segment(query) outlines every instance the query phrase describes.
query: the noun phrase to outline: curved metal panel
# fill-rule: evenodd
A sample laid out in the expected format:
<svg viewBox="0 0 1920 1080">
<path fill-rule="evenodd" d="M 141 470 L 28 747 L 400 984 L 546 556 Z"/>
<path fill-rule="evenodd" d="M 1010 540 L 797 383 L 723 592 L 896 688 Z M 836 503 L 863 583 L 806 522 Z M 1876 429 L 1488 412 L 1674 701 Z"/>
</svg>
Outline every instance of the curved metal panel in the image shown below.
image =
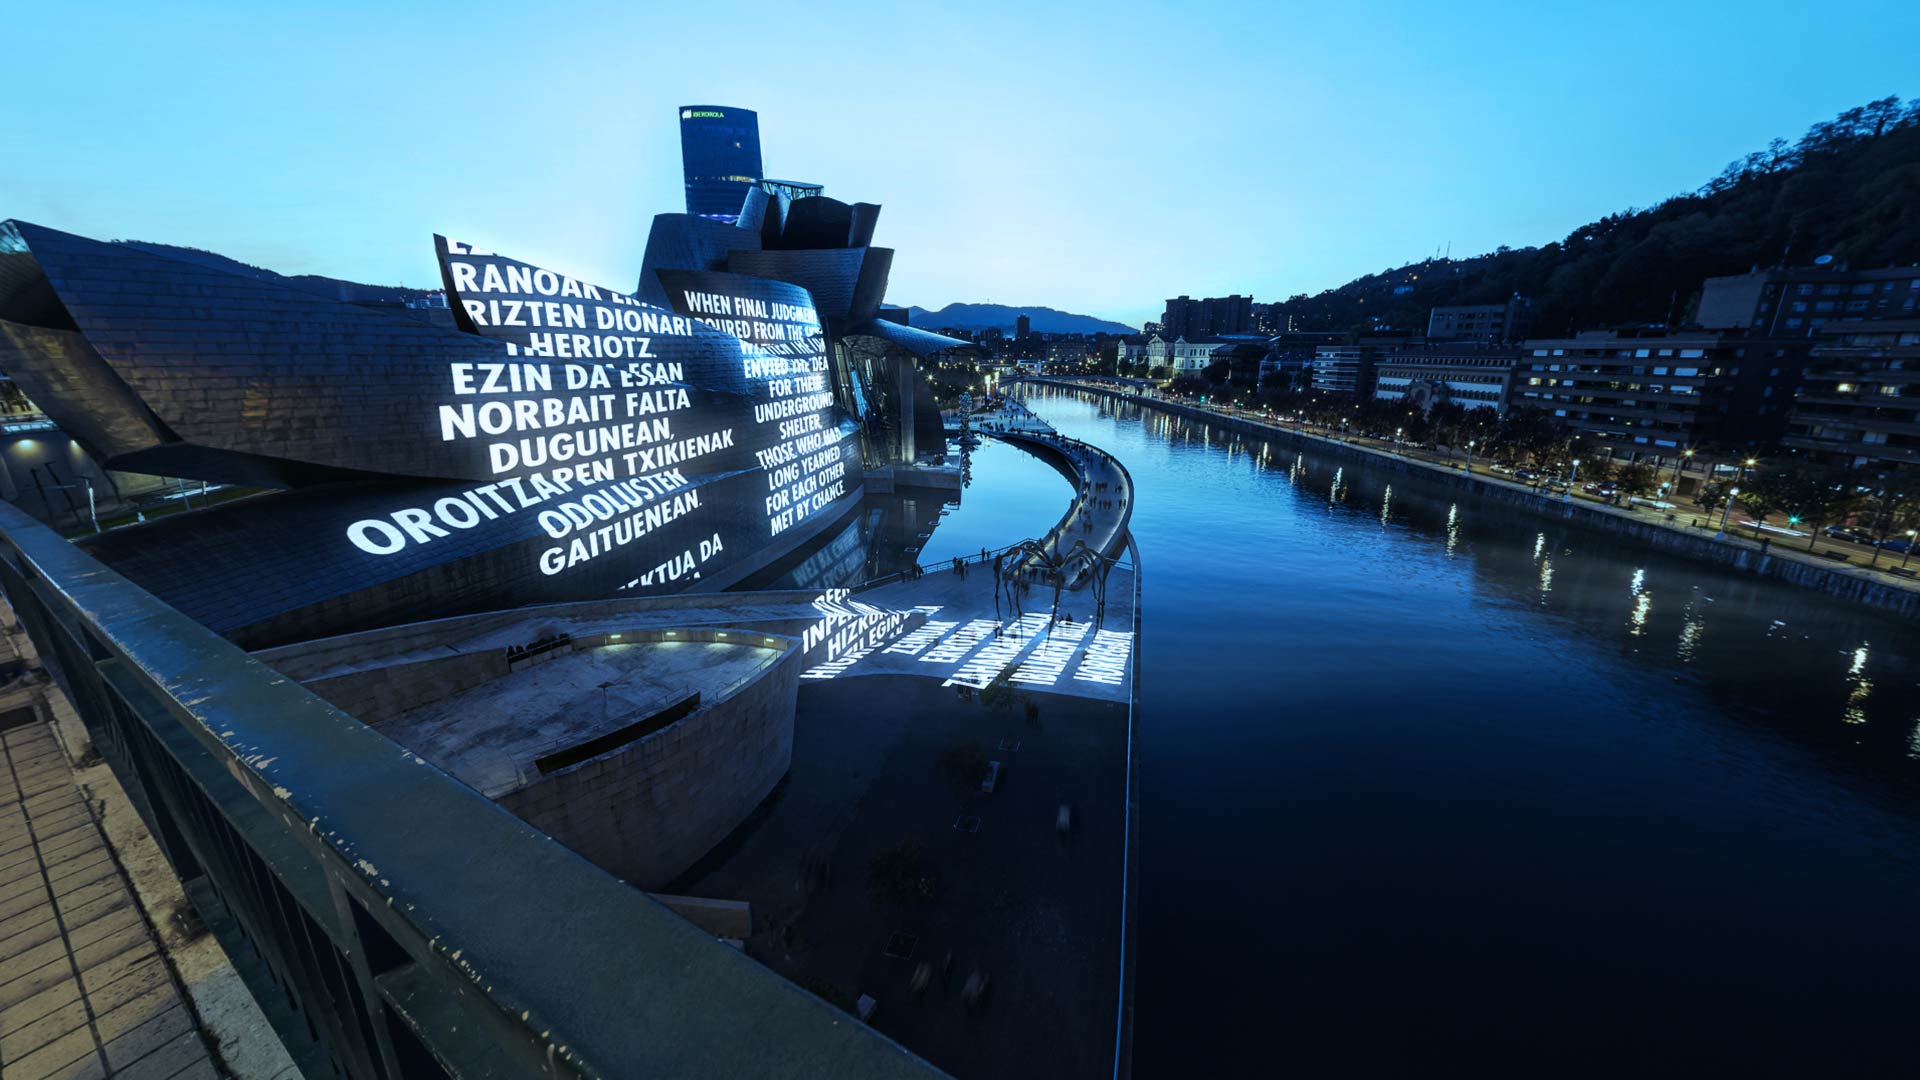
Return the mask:
<svg viewBox="0 0 1920 1080">
<path fill-rule="evenodd" d="M 795 201 L 790 205 L 779 247 L 786 250 L 842 249 L 849 247 L 849 238 L 852 232 L 853 210 L 847 203 L 822 195 Z"/>
<path fill-rule="evenodd" d="M 869 247 L 872 242 L 881 208 L 878 204 L 864 203 L 853 203 L 850 208 L 850 222 L 847 244 L 851 247 Z"/>
<path fill-rule="evenodd" d="M 208 264 L 20 225 L 17 232 L 78 330 L 0 323 L 0 355 L 37 400 L 118 467 L 253 483 L 333 485 L 206 510 L 99 538 L 100 555 L 209 625 L 249 641 L 416 619 L 426 612 L 714 587 L 786 553 L 860 497 L 859 429 L 833 406 L 820 318 L 805 288 L 791 283 L 709 272 L 676 280 L 673 309 L 436 237 L 451 304 L 474 333 L 423 324 Z"/>
</svg>

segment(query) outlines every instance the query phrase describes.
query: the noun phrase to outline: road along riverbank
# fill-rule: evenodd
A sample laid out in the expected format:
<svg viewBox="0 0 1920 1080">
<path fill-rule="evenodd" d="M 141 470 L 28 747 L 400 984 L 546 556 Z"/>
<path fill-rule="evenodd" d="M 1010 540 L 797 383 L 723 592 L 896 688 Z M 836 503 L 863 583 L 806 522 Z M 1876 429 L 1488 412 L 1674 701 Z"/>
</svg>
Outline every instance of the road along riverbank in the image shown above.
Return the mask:
<svg viewBox="0 0 1920 1080">
<path fill-rule="evenodd" d="M 1713 534 L 1677 528 L 1635 511 L 1540 493 L 1525 485 L 1397 455 L 1392 452 L 1179 401 L 1148 397 L 1066 379 L 1030 378 L 1020 382 L 1066 388 L 1150 408 L 1212 425 L 1221 430 L 1308 448 L 1327 456 L 1365 462 L 1371 467 L 1419 476 L 1425 481 L 1473 493 L 1542 516 L 1630 538 L 1656 549 L 1701 562 L 1819 591 L 1909 619 L 1920 620 L 1920 585 L 1865 568 L 1840 565 L 1787 549 L 1785 545 L 1762 544 L 1737 536 L 1715 539 Z"/>
</svg>

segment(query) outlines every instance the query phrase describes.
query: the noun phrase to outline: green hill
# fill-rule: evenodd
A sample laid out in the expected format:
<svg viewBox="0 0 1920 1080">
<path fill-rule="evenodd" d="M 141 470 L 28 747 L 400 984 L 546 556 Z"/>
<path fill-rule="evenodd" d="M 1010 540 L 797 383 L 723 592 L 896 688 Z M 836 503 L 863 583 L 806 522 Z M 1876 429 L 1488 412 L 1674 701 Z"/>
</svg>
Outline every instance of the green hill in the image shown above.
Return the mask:
<svg viewBox="0 0 1920 1080">
<path fill-rule="evenodd" d="M 1816 125 L 1794 145 L 1777 138 L 1766 148 L 1730 164 L 1722 174 L 1693 192 L 1673 197 L 1654 207 L 1615 214 L 1573 230 L 1564 240 L 1533 248 L 1505 248 L 1473 258 L 1430 260 L 1363 277 L 1315 296 L 1298 295 L 1278 305 L 1277 315 L 1292 316 L 1294 329 L 1337 331 L 1376 328 L 1424 331 L 1431 306 L 1500 302 L 1515 292 L 1534 299 L 1534 331 L 1545 335 L 1625 324 L 1686 323 L 1695 309 L 1701 282 L 1709 276 L 1743 273 L 1756 265 L 1804 265 L 1822 254 L 1863 269 L 1920 262 L 1920 105 L 1889 96 Z"/>
</svg>

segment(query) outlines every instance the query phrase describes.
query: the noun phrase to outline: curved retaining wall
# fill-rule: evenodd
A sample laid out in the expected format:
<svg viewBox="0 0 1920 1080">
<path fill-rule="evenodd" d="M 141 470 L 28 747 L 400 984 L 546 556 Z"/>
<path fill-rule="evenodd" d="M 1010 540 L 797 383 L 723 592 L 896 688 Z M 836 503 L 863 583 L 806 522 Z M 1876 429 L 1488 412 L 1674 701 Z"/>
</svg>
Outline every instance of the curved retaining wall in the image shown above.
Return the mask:
<svg viewBox="0 0 1920 1080">
<path fill-rule="evenodd" d="M 1050 379 L 1021 380 L 1086 392 L 1188 418 L 1241 434 L 1305 447 L 1328 456 L 1359 461 L 1387 471 L 1417 474 L 1424 480 L 1465 491 L 1541 516 L 1633 539 L 1655 549 L 1710 564 L 1813 589 L 1908 619 L 1920 619 L 1920 589 L 1856 568 L 1824 565 L 1780 552 L 1782 544 L 1764 552 L 1759 544 L 1737 537 L 1718 542 L 1705 533 L 1691 534 L 1623 511 L 1576 501 L 1542 497 L 1526 487 L 1384 453 L 1370 448 L 1177 402 L 1120 393 L 1100 386 Z"/>
<path fill-rule="evenodd" d="M 698 710 L 652 733 L 551 773 L 527 775 L 524 783 L 492 797 L 499 805 L 608 871 L 645 889 L 660 889 L 723 839 L 764 799 L 790 767 L 801 648 L 795 637 L 701 627 L 674 630 L 642 629 L 574 637 L 564 651 L 582 651 L 614 644 L 671 641 L 723 641 L 770 650 L 769 660 L 746 678 L 726 687 L 706 687 Z M 513 663 L 504 649 L 471 646 L 451 654 L 422 659 L 416 654 L 365 658 L 357 671 L 307 680 L 307 687 L 337 707 L 376 728 L 414 708 L 512 676 Z"/>
<path fill-rule="evenodd" d="M 728 836 L 765 798 L 790 768 L 801 653 L 796 640 L 736 632 L 733 637 L 777 642 L 778 657 L 740 685 L 724 689 L 698 711 L 640 739 L 583 762 L 543 776 L 499 799 L 501 805 L 597 864 L 644 889 L 659 891 Z M 681 639 L 712 639 L 720 631 L 681 632 Z M 575 644 L 584 648 L 608 643 L 603 641 Z"/>
</svg>

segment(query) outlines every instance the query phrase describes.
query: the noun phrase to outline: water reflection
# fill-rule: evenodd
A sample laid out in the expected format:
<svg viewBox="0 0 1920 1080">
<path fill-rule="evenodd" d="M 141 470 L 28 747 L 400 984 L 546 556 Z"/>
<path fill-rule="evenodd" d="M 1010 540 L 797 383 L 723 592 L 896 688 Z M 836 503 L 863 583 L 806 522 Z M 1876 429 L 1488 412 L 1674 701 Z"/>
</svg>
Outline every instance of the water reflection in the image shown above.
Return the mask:
<svg viewBox="0 0 1920 1080">
<path fill-rule="evenodd" d="M 1702 617 L 1704 602 L 1695 587 L 1683 613 L 1683 622 L 1679 635 L 1676 659 L 1684 664 L 1693 662 L 1705 631 L 1705 623 Z"/>
<path fill-rule="evenodd" d="M 1506 559 L 1511 554 L 1526 559 L 1528 608 L 1546 613 L 1566 626 L 1609 626 L 1623 653 L 1635 654 L 1648 636 L 1675 642 L 1663 662 L 1712 688 L 1709 707 L 1718 713 L 1785 719 L 1842 713 L 1853 729 L 1857 718 L 1898 717 L 1898 741 L 1882 748 L 1909 761 L 1908 735 L 1920 697 L 1911 654 L 1896 658 L 1903 676 L 1891 685 L 1876 656 L 1873 674 L 1821 669 L 1807 659 L 1843 625 L 1883 622 L 1881 616 L 1815 593 L 1719 571 L 1666 556 L 1650 561 L 1645 550 L 1556 521 L 1542 530 L 1534 517 L 1471 497 L 1428 489 L 1419 479 L 1374 473 L 1362 464 L 1315 456 L 1311 447 L 1226 433 L 1210 441 L 1208 425 L 1124 404 L 1084 413 L 1101 427 L 1072 427 L 1081 398 L 1041 393 L 1036 400 L 1061 411 L 1068 432 L 1137 454 L 1146 472 L 1177 467 L 1168 524 L 1189 541 L 1196 529 L 1217 547 L 1244 533 L 1267 535 L 1277 529 L 1286 539 L 1281 588 L 1293 588 L 1306 579 L 1325 589 L 1374 572 L 1383 557 L 1398 569 L 1429 541 L 1439 565 L 1459 566 L 1471 577 L 1459 584 L 1483 600 L 1522 591 Z M 1244 449 L 1256 475 L 1270 475 L 1279 492 L 1319 490 L 1328 509 L 1378 500 L 1378 523 L 1395 527 L 1364 546 L 1346 532 L 1353 518 L 1335 514 L 1313 529 L 1318 544 L 1300 547 L 1302 526 L 1280 505 L 1237 488 L 1219 504 L 1197 502 L 1210 494 L 1203 474 L 1192 472 L 1205 457 L 1234 461 Z M 1162 431 L 1191 440 L 1189 449 L 1135 441 Z M 1715 600 L 1724 609 L 1731 602 L 1738 618 L 1715 617 L 1713 635 L 1706 631 Z M 1136 532 L 1146 532 L 1156 509 L 1143 500 Z M 1685 604 L 1655 604 L 1654 595 L 1685 596 Z M 1270 557 L 1271 542 L 1247 553 L 1254 561 Z M 1475 546 L 1461 543 L 1470 521 L 1477 527 Z M 1604 635 L 1582 639 L 1584 649 L 1609 638 Z M 1420 617 L 1418 610 L 1382 618 Z M 1516 539 L 1532 540 L 1516 553 Z M 1325 551 L 1332 563 L 1311 557 Z"/>
<path fill-rule="evenodd" d="M 1594 1047 L 1590 1058 L 1477 1070 L 1480 1075 L 1910 1075 L 1906 982 L 1920 962 L 1920 853 L 1920 638 L 1910 625 L 1831 597 L 1660 554 L 1638 544 L 1284 438 L 1246 470 L 1220 450 L 1161 436 L 1163 414 L 1119 404 L 1106 419 L 1077 395 L 1036 396 L 1036 412 L 1119 455 L 1139 486 L 1133 527 L 1144 554 L 1141 785 L 1155 793 L 1142 827 L 1138 1072 L 1142 1075 L 1242 1075 L 1285 1037 L 1287 1064 L 1304 1075 L 1381 1076 L 1430 1072 L 1436 1050 L 1481 1063 L 1515 1052 L 1510 1032 L 1525 1030 L 1529 1048 Z M 1262 916 L 1221 950 L 1206 896 L 1257 895 Z"/>
<path fill-rule="evenodd" d="M 1842 716 L 1844 722 L 1850 724 L 1865 724 L 1867 720 L 1865 705 L 1874 685 L 1866 673 L 1869 650 L 1868 645 L 1862 644 L 1855 652 L 1847 676 L 1851 686 Z"/>
<path fill-rule="evenodd" d="M 919 565 L 936 566 L 959 555 L 977 555 L 982 548 L 995 548 L 1042 535 L 1058 521 L 1073 491 L 1058 471 L 1019 448 L 988 438 L 970 453 L 975 482 L 963 492 L 925 488 L 904 488 L 892 494 L 868 493 L 845 525 L 746 582 L 747 588 L 804 589 L 851 587 Z"/>
</svg>

